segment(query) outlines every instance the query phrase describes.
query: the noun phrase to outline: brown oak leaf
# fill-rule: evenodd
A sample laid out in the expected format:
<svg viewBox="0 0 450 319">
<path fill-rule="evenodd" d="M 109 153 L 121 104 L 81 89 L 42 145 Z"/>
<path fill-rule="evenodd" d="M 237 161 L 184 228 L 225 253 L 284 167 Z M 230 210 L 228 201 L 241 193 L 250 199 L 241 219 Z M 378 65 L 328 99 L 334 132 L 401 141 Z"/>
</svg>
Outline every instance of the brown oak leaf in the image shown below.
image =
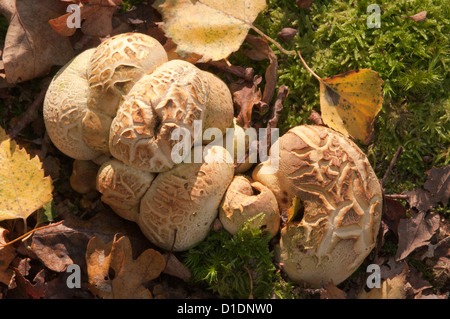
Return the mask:
<svg viewBox="0 0 450 319">
<path fill-rule="evenodd" d="M 60 35 L 54 31 L 47 21 L 60 15 L 64 11 L 65 5 L 57 0 L 2 0 L 0 4 L 0 14 L 3 14 L 9 22 L 3 54 L 3 60 L 6 79 L 9 83 L 16 83 L 26 81 L 47 74 L 53 65 L 63 65 L 73 57 L 74 53 L 69 39 Z"/>
<path fill-rule="evenodd" d="M 116 236 L 113 241 L 105 244 L 99 237 L 93 237 L 88 244 L 86 254 L 86 259 L 89 281 L 90 290 L 96 295 L 105 299 L 149 299 L 153 298 L 152 293 L 143 284 L 158 277 L 164 269 L 166 264 L 163 255 L 157 251 L 152 249 L 147 249 L 135 260 L 133 260 L 132 253 L 132 247 L 129 239 L 125 236 L 119 238 Z"/>
</svg>

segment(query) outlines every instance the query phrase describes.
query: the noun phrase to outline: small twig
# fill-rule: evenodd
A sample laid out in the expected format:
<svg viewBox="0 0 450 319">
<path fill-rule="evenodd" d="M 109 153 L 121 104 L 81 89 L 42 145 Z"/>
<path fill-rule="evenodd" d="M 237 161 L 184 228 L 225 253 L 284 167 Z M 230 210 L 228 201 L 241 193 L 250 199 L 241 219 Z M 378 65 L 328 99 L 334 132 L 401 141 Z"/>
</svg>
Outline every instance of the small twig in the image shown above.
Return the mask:
<svg viewBox="0 0 450 319">
<path fill-rule="evenodd" d="M 265 34 L 260 30 L 253 25 L 250 25 L 253 30 L 261 36 L 273 44 L 283 53 L 287 55 L 295 55 L 296 52 L 294 51 L 289 51 L 285 49 L 277 42 Z"/>
<path fill-rule="evenodd" d="M 408 195 L 398 194 L 384 194 L 385 198 L 394 199 L 408 199 L 409 197 Z"/>
<path fill-rule="evenodd" d="M 216 68 L 222 71 L 229 73 L 245 80 L 246 81 L 253 82 L 254 72 L 253 68 L 247 67 L 249 68 L 245 68 L 240 66 L 235 65 L 231 65 L 228 61 L 208 61 L 210 62 L 202 63 L 197 63 L 197 65 L 202 65 L 211 66 Z"/>
<path fill-rule="evenodd" d="M 247 272 L 249 276 L 250 280 L 250 288 L 249 299 L 253 299 L 253 281 L 250 270 L 244 265 L 243 266 L 243 267 Z"/>
<path fill-rule="evenodd" d="M 35 119 L 39 108 L 42 107 L 42 103 L 44 99 L 49 85 L 52 79 L 48 79 L 43 81 L 42 88 L 40 92 L 36 97 L 34 101 L 29 105 L 27 109 L 22 115 L 14 127 L 11 128 L 8 133 L 11 139 L 13 139 L 29 124 Z"/>
<path fill-rule="evenodd" d="M 303 58 L 300 52 L 301 51 L 297 51 L 297 54 L 301 60 L 301 61 L 307 70 L 320 82 L 323 80 L 313 71 L 312 70 L 306 63 Z"/>
<path fill-rule="evenodd" d="M 401 146 L 400 145 L 390 163 L 388 168 L 383 177 L 381 182 L 381 186 L 384 188 L 385 183 L 387 178 L 391 172 L 399 157 L 403 150 L 403 147 Z"/>
<path fill-rule="evenodd" d="M 0 244 L 0 247 L 4 247 L 14 243 L 28 236 L 36 231 L 41 230 L 47 228 L 56 226 L 62 223 L 63 223 L 64 220 L 61 221 L 53 224 L 52 224 L 44 226 L 37 228 L 34 229 L 9 242 L 4 244 Z"/>
</svg>

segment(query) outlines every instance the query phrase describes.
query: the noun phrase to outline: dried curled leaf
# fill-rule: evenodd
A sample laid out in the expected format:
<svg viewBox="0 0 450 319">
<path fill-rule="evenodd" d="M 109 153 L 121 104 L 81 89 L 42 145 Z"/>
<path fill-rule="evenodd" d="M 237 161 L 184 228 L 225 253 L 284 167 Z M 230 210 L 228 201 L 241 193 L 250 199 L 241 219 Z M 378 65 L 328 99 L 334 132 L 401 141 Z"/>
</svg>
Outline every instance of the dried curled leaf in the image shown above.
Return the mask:
<svg viewBox="0 0 450 319">
<path fill-rule="evenodd" d="M 11 245 L 7 245 L 9 246 L 0 247 L 0 282 L 8 286 L 12 278 L 14 272 L 9 268 L 10 264 L 16 256 L 16 249 Z M 6 235 L 8 231 L 0 226 L 0 245 L 7 244 Z M 1 128 L 0 133 L 1 135 Z"/>
<path fill-rule="evenodd" d="M 322 118 L 325 124 L 346 136 L 350 136 L 365 143 L 369 142 L 373 133 L 373 125 L 375 118 L 381 109 L 383 100 L 381 89 L 382 81 L 377 72 L 369 69 L 357 69 L 325 79 L 320 79 L 320 101 Z"/>
<path fill-rule="evenodd" d="M 217 61 L 227 57 L 233 52 L 237 51 L 245 39 L 250 28 L 259 13 L 265 8 L 266 4 L 265 0 L 200 0 L 196 1 L 186 0 L 156 0 L 154 6 L 162 15 L 164 22 L 164 30 L 168 36 L 177 44 L 177 51 L 181 56 L 185 56 L 191 53 L 200 54 L 203 58 L 199 62 L 205 62 L 210 60 Z"/>
<path fill-rule="evenodd" d="M 0 13 L 7 17 L 9 21 L 9 25 L 5 40 L 3 55 L 4 68 L 7 82 L 12 83 L 23 82 L 47 74 L 53 65 L 63 65 L 71 59 L 74 53 L 70 41 L 66 38 L 56 33 L 48 23 L 48 20 L 59 16 L 64 9 L 64 4 L 56 0 L 1 0 Z"/>
<path fill-rule="evenodd" d="M 409 269 L 406 264 L 404 269 L 401 273 L 390 279 L 387 279 L 381 283 L 381 288 L 374 288 L 367 292 L 363 290 L 358 297 L 358 299 L 406 299 L 406 286 Z"/>
<path fill-rule="evenodd" d="M 112 20 L 113 15 L 116 11 L 118 5 L 122 3 L 122 0 L 90 0 L 78 2 L 80 9 L 80 18 L 83 22 L 81 29 L 84 34 L 91 36 L 98 36 L 103 37 L 109 35 L 113 31 Z M 73 15 L 72 11 L 56 18 L 48 21 L 52 28 L 58 33 L 64 36 L 71 36 L 76 32 L 76 28 L 69 27 L 67 22 Z"/>
<path fill-rule="evenodd" d="M 125 236 L 118 238 L 116 236 L 113 241 L 106 244 L 97 237 L 93 237 L 88 244 L 86 254 L 87 269 L 88 273 L 90 288 L 93 293 L 104 299 L 152 299 L 152 293 L 142 284 L 158 277 L 165 268 L 165 259 L 158 251 L 151 249 L 146 250 L 135 260 L 133 260 L 132 253 L 132 247 L 129 239 Z"/>
<path fill-rule="evenodd" d="M 53 188 L 51 179 L 48 177 L 44 177 L 44 171 L 41 163 L 38 157 L 30 159 L 30 155 L 23 149 L 18 147 L 15 142 L 10 140 L 1 127 L 0 129 L 0 221 L 10 219 L 20 218 L 25 219 L 34 212 L 52 200 L 52 192 Z"/>
</svg>

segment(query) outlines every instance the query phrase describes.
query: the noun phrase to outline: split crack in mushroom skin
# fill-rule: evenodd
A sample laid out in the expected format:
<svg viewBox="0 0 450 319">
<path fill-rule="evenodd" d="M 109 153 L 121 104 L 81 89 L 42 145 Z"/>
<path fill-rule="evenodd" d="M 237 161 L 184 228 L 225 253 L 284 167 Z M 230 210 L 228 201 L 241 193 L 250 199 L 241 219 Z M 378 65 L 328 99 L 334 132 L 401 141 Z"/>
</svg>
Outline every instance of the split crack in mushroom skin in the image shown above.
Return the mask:
<svg viewBox="0 0 450 319">
<path fill-rule="evenodd" d="M 337 285 L 351 275 L 368 255 L 375 245 L 380 225 L 382 208 L 382 190 L 379 181 L 365 155 L 354 142 L 337 132 L 325 127 L 305 125 L 292 128 L 279 139 L 279 169 L 274 175 L 260 174 L 262 167 L 270 164 L 270 154 L 268 161 L 258 164 L 252 174 L 253 179 L 260 182 L 272 190 L 279 204 L 281 213 L 290 207 L 295 196 L 300 199 L 304 207 L 304 214 L 302 220 L 289 222 L 282 228 L 279 246 L 276 252 L 277 259 L 282 263 L 283 269 L 290 279 L 296 282 L 305 282 L 315 286 L 320 286 L 321 282 L 327 282 L 331 280 Z"/>
</svg>

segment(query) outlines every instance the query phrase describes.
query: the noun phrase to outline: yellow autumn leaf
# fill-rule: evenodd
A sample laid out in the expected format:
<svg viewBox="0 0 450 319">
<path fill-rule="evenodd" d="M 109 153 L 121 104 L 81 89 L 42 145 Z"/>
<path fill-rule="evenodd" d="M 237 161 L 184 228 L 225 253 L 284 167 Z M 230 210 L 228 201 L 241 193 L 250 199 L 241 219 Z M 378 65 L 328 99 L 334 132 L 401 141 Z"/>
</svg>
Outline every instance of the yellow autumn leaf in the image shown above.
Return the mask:
<svg viewBox="0 0 450 319">
<path fill-rule="evenodd" d="M 301 210 L 302 206 L 302 204 L 301 200 L 298 199 L 295 195 L 292 201 L 292 205 L 286 210 L 286 216 L 287 220 L 286 223 L 288 223 L 292 221 L 297 215 Z"/>
<path fill-rule="evenodd" d="M 31 159 L 28 153 L 23 149 L 18 147 L 15 142 L 10 139 L 0 126 L 0 221 L 10 219 L 20 218 L 25 219 L 34 212 L 52 199 L 52 193 L 53 187 L 50 177 L 44 177 L 44 173 L 41 162 L 37 156 Z"/>
<path fill-rule="evenodd" d="M 325 79 L 320 79 L 320 105 L 322 118 L 325 124 L 347 136 L 350 136 L 357 140 L 367 143 L 370 141 L 373 131 L 373 124 L 376 117 L 382 107 L 383 100 L 381 88 L 383 81 L 376 72 L 370 69 L 357 69 Z"/>
<path fill-rule="evenodd" d="M 245 39 L 248 32 L 259 13 L 266 7 L 266 0 L 158 0 L 154 2 L 154 6 L 162 15 L 164 22 L 164 31 L 177 45 L 177 51 L 182 57 L 192 53 L 202 56 L 201 62 L 212 60 L 215 61 L 228 57 L 231 53 L 237 51 L 240 47 Z"/>
</svg>

